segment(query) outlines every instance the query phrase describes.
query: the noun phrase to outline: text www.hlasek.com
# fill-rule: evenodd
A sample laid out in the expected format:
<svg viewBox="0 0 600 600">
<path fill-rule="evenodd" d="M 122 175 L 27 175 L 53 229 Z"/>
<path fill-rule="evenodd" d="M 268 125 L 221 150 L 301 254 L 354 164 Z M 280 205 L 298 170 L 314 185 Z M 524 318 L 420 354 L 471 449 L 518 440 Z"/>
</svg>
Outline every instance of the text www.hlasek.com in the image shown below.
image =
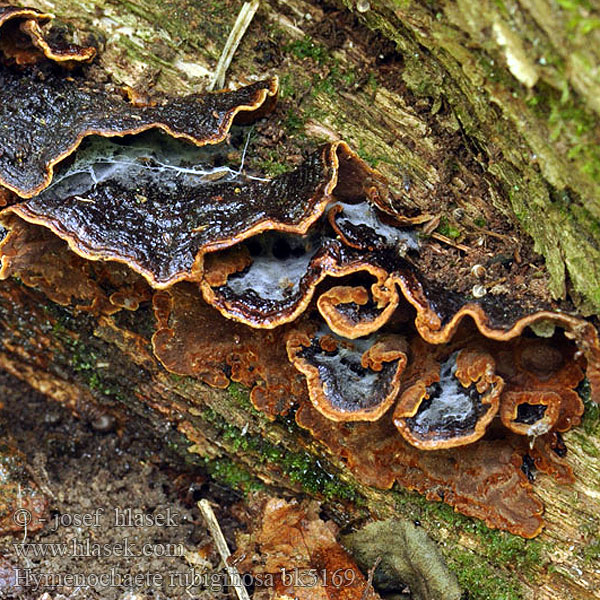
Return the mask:
<svg viewBox="0 0 600 600">
<path fill-rule="evenodd" d="M 64 557 L 93 558 L 115 556 L 128 558 L 133 557 L 184 557 L 185 551 L 183 544 L 171 544 L 167 543 L 157 544 L 145 544 L 140 546 L 130 542 L 127 536 L 121 542 L 106 544 L 93 543 L 89 540 L 81 540 L 73 539 L 69 542 L 51 543 L 13 543 L 13 547 L 18 557 L 23 558 Z"/>
</svg>

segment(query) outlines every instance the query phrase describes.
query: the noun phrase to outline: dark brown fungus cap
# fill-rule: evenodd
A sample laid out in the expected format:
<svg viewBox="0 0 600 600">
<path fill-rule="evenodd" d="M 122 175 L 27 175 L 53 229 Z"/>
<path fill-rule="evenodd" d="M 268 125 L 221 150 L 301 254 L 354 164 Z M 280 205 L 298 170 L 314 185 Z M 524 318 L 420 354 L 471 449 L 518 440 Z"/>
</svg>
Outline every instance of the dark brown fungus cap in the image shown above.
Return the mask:
<svg viewBox="0 0 600 600">
<path fill-rule="evenodd" d="M 85 47 L 61 41 L 57 41 L 45 36 L 40 26 L 39 21 L 30 19 L 21 24 L 20 29 L 29 36 L 33 45 L 42 52 L 45 57 L 55 62 L 68 64 L 72 63 L 91 62 L 96 55 L 96 49 L 93 47 Z"/>
<path fill-rule="evenodd" d="M 346 245 L 355 248 L 370 251 L 387 249 L 395 251 L 399 256 L 403 256 L 410 251 L 418 251 L 418 243 L 415 231 L 403 228 L 407 224 L 395 222 L 395 219 L 379 210 L 369 202 L 349 203 L 350 202 L 334 204 L 328 214 L 328 218 L 332 227 Z"/>
<path fill-rule="evenodd" d="M 226 388 L 231 380 L 252 388 L 251 399 L 256 408 L 271 418 L 287 412 L 292 404 L 306 394 L 303 378 L 287 360 L 283 330 L 267 331 L 254 330 L 226 319 L 202 300 L 196 287 L 187 283 L 180 283 L 167 290 L 154 293 L 153 304 L 157 325 L 152 340 L 154 353 L 168 371 L 178 374 L 197 377 L 213 387 Z"/>
<path fill-rule="evenodd" d="M 78 45 L 55 41 L 45 36 L 40 26 L 50 22 L 55 17 L 49 13 L 44 13 L 32 8 L 24 8 L 6 5 L 0 5 L 0 51 L 9 59 L 20 65 L 32 64 L 37 62 L 44 57 L 52 61 L 66 64 L 70 63 L 89 62 L 94 58 L 96 51 L 94 47 L 82 47 Z"/>
<path fill-rule="evenodd" d="M 158 156 L 132 156 L 135 147 L 122 148 L 103 140 L 104 155 L 97 156 L 96 145 L 91 145 L 74 164 L 40 195 L 8 208 L 0 214 L 0 219 L 13 213 L 30 222 L 46 226 L 69 243 L 72 250 L 86 258 L 94 260 L 112 260 L 125 263 L 144 276 L 153 287 L 164 288 L 184 279 L 199 279 L 203 270 L 203 254 L 208 251 L 231 246 L 265 229 L 277 229 L 303 232 L 319 217 L 327 201 L 327 189 L 331 184 L 331 173 L 326 153 L 315 156 L 296 171 L 284 174 L 269 182 L 245 177 L 225 167 L 214 167 L 208 162 L 190 167 L 166 163 Z"/>
<path fill-rule="evenodd" d="M 321 303 L 323 315 L 333 330 L 347 337 L 355 338 L 373 331 L 382 325 L 394 310 L 399 298 L 389 274 L 387 257 L 350 247 L 339 240 L 333 239 L 334 233 L 320 223 L 303 236 L 283 234 L 297 233 L 279 226 L 270 227 L 277 232 L 269 232 L 246 241 L 244 251 L 250 262 L 223 274 L 222 262 L 232 265 L 231 251 L 207 260 L 202 288 L 205 299 L 225 315 L 253 327 L 271 328 L 293 321 L 305 310 L 311 300 L 317 285 L 327 276 L 340 277 L 360 272 L 372 275 L 376 280 L 371 289 L 375 307 L 368 305 L 363 316 L 358 305 L 341 308 L 340 304 L 352 304 L 327 295 Z M 330 179 L 326 188 L 326 203 L 333 199 L 364 203 L 372 192 L 371 169 L 351 151 L 345 143 L 340 142 L 324 147 L 321 152 L 330 166 Z"/>
<path fill-rule="evenodd" d="M 277 93 L 278 83 L 275 77 L 231 91 L 207 94 L 196 94 L 167 100 L 155 106 L 134 106 L 123 98 L 80 77 L 64 78 L 52 72 L 42 74 L 35 70 L 18 71 L 0 67 L 0 145 L 0 184 L 24 198 L 29 198 L 39 193 L 51 183 L 54 166 L 75 150 L 83 138 L 90 135 L 111 136 L 124 136 L 155 128 L 161 129 L 172 136 L 186 139 L 198 145 L 216 144 L 224 140 L 236 116 L 246 113 L 260 114 L 261 109 L 272 105 Z"/>
<path fill-rule="evenodd" d="M 248 240 L 244 245 L 244 254 L 251 263 L 240 264 L 238 272 L 229 267 L 225 283 L 222 264 L 232 265 L 232 250 L 206 260 L 204 280 L 201 285 L 205 299 L 226 316 L 256 328 L 272 328 L 294 320 L 305 311 L 313 297 L 317 285 L 328 276 L 338 278 L 361 273 L 376 279 L 371 288 L 372 299 L 362 306 L 345 295 L 341 298 L 336 291 L 325 292 L 326 296 L 317 306 L 333 331 L 349 338 L 355 338 L 374 331 L 384 324 L 398 304 L 399 297 L 380 257 L 373 253 L 366 253 L 346 247 L 339 241 L 326 236 L 322 230 L 315 228 L 312 233 L 302 236 L 269 232 Z M 362 292 L 354 291 L 353 299 L 362 298 Z"/>
<path fill-rule="evenodd" d="M 22 24 L 32 20 L 42 24 L 48 23 L 53 19 L 53 15 L 49 13 L 43 13 L 33 8 L 23 8 L 15 6 L 5 5 L 0 5 L 0 60 L 2 55 L 8 59 L 12 60 L 18 64 L 29 64 L 39 61 L 40 54 L 35 47 L 32 47 L 32 39 L 23 33 L 20 28 Z"/>
<path fill-rule="evenodd" d="M 314 406 L 326 417 L 335 421 L 377 421 L 391 406 L 398 392 L 401 376 L 407 362 L 407 345 L 403 338 L 395 335 L 373 335 L 367 338 L 351 341 L 335 335 L 326 326 L 318 330 L 313 324 L 293 331 L 288 335 L 287 343 L 288 355 L 295 367 L 305 375 L 310 398 Z"/>
<path fill-rule="evenodd" d="M 521 336 L 527 327 L 546 326 L 564 330 L 565 336 L 574 341 L 586 360 L 586 375 L 590 381 L 592 398 L 595 402 L 600 402 L 600 342 L 596 328 L 590 323 L 576 316 L 552 310 L 542 310 L 538 307 L 515 303 L 511 305 L 488 295 L 480 299 L 468 298 L 437 289 L 425 287 L 419 280 L 417 275 L 405 269 L 395 274 L 395 279 L 407 301 L 411 303 L 417 312 L 415 323 L 418 332 L 425 341 L 432 344 L 444 344 L 451 340 L 466 317 L 470 317 L 482 335 L 492 340 L 506 342 Z"/>
<path fill-rule="evenodd" d="M 301 168 L 268 181 L 246 177 L 225 167 L 213 167 L 208 163 L 190 167 L 165 163 L 157 156 L 131 156 L 135 148 L 119 146 L 103 141 L 104 154 L 97 155 L 97 145 L 91 145 L 65 173 L 61 174 L 49 188 L 37 196 L 4 210 L 1 219 L 13 213 L 30 222 L 46 226 L 69 243 L 72 250 L 91 260 L 114 260 L 128 264 L 147 279 L 153 287 L 163 288 L 183 279 L 199 279 L 203 269 L 204 252 L 229 247 L 265 230 L 271 229 L 302 234 L 321 214 L 329 199 L 330 190 L 335 184 L 337 156 L 335 148 L 328 147 L 310 159 Z M 207 283 L 204 295 L 209 298 L 212 290 Z M 268 279 L 274 279 L 274 272 L 269 272 Z M 356 271 L 357 258 L 352 269 Z"/>
<path fill-rule="evenodd" d="M 206 284 L 211 287 L 220 287 L 226 284 L 230 275 L 241 272 L 252 264 L 252 259 L 249 251 L 246 245 L 241 244 L 222 252 L 212 253 L 207 254 L 204 259 L 204 272 L 203 277 Z"/>
<path fill-rule="evenodd" d="M 453 447 L 469 444 L 481 438 L 498 410 L 503 381 L 495 372 L 495 362 L 491 355 L 478 349 L 466 348 L 453 353 L 438 364 L 419 375 L 419 380 L 403 392 L 394 411 L 394 423 L 408 442 L 421 449 L 428 450 Z"/>
<path fill-rule="evenodd" d="M 13 19 L 20 19 L 24 20 L 29 19 L 36 19 L 43 23 L 48 22 L 55 17 L 50 13 L 44 13 L 34 8 L 28 8 L 15 6 L 3 3 L 0 3 L 0 27 L 4 26 L 9 21 Z"/>
<path fill-rule="evenodd" d="M 484 336 L 496 341 L 508 341 L 520 336 L 527 327 L 541 324 L 558 327 L 567 331 L 586 353 L 594 354 L 593 348 L 597 349 L 595 355 L 600 357 L 597 331 L 592 325 L 579 317 L 556 311 L 548 307 L 527 304 L 527 299 L 507 305 L 504 299 L 488 295 L 478 299 L 456 294 L 422 284 L 416 274 L 404 271 L 398 281 L 404 295 L 417 311 L 415 322 L 418 332 L 427 343 L 438 344 L 450 341 L 465 318 L 470 317 Z"/>
<path fill-rule="evenodd" d="M 327 447 L 331 455 L 344 462 L 363 484 L 389 489 L 394 482 L 425 495 L 430 500 L 442 500 L 463 514 L 483 520 L 490 527 L 504 529 L 527 538 L 535 537 L 541 531 L 543 506 L 533 492 L 532 486 L 522 469 L 522 436 L 509 436 L 504 439 L 480 440 L 476 443 L 450 449 L 424 452 L 407 443 L 398 433 L 387 414 L 376 422 L 339 423 L 325 417 L 309 403 L 303 403 L 296 414 L 296 421 Z"/>
</svg>

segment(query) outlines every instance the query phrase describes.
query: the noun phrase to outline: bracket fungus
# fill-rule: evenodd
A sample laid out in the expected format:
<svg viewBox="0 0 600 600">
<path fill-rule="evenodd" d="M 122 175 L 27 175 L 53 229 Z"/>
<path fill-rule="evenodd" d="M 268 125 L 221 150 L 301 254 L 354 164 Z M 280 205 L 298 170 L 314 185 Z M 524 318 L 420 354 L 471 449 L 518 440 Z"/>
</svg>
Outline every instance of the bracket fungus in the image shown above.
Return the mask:
<svg viewBox="0 0 600 600">
<path fill-rule="evenodd" d="M 401 376 L 407 361 L 407 346 L 405 340 L 399 336 L 374 334 L 370 337 L 354 340 L 345 339 L 335 335 L 325 326 L 315 332 L 314 327 L 309 326 L 302 329 L 291 331 L 287 339 L 288 356 L 296 368 L 305 375 L 311 401 L 321 414 L 335 421 L 377 421 L 390 407 L 396 398 L 399 389 Z"/>
<path fill-rule="evenodd" d="M 317 306 L 322 317 L 335 333 L 353 339 L 367 335 L 378 330 L 387 323 L 398 306 L 400 299 L 397 289 L 393 282 L 379 280 L 370 286 L 371 295 L 363 285 L 349 286 L 334 286 L 325 291 L 318 297 Z"/>
<path fill-rule="evenodd" d="M 399 218 L 386 213 L 381 209 L 382 203 L 379 193 L 375 193 L 376 188 L 372 187 L 370 191 L 370 203 L 361 202 L 356 204 L 341 202 L 334 204 L 329 211 L 328 218 L 332 227 L 346 245 L 358 249 L 370 251 L 388 249 L 394 250 L 401 256 L 405 255 L 409 250 L 418 251 L 418 244 L 416 232 L 405 227 L 412 224 L 414 219 Z M 395 220 L 395 225 L 388 222 Z"/>
<path fill-rule="evenodd" d="M 503 396 L 503 403 L 500 415 L 504 426 L 518 434 L 535 437 L 547 433 L 555 426 L 559 416 L 561 399 L 559 395 L 551 391 L 527 391 L 515 392 L 508 391 Z"/>
<path fill-rule="evenodd" d="M 419 380 L 400 395 L 393 416 L 396 427 L 411 444 L 422 449 L 448 448 L 468 444 L 481 438 L 497 412 L 504 382 L 495 372 L 495 360 L 488 354 L 472 347 L 454 352 L 442 362 L 419 374 Z"/>
<path fill-rule="evenodd" d="M 33 64 L 38 62 L 44 57 L 56 62 L 69 66 L 73 63 L 90 62 L 95 56 L 97 50 L 93 47 L 83 47 L 78 45 L 55 40 L 44 34 L 42 27 L 51 22 L 54 17 L 51 13 L 45 13 L 33 8 L 25 8 L 8 5 L 0 5 L 0 51 L 8 60 L 20 65 Z"/>
<path fill-rule="evenodd" d="M 531 538 L 541 530 L 543 506 L 532 490 L 535 469 L 564 482 L 573 480 L 560 434 L 580 422 L 584 406 L 575 389 L 586 376 L 595 402 L 600 400 L 600 343 L 592 323 L 531 297 L 502 301 L 490 294 L 477 298 L 448 290 L 430 279 L 421 259 L 426 240 L 418 240 L 416 228 L 423 218 L 404 215 L 383 178 L 342 142 L 326 144 L 294 170 L 271 179 L 227 166 L 227 138 L 234 125 L 264 116 L 276 103 L 277 78 L 268 78 L 233 91 L 131 103 L 111 84 L 92 83 L 83 69 L 66 74 L 55 65 L 71 52 L 84 60 L 82 51 L 50 44 L 40 28 L 51 16 L 31 10 L 0 7 L 0 135 L 0 278 L 17 275 L 25 285 L 42 289 L 55 302 L 109 317 L 118 311 L 152 305 L 156 321 L 151 350 L 169 372 L 195 377 L 219 389 L 235 381 L 251 388 L 252 404 L 272 419 L 295 408 L 296 423 L 308 430 L 364 482 L 387 489 L 397 482 L 497 527 Z M 151 128 L 162 133 L 137 135 Z"/>
<path fill-rule="evenodd" d="M 86 136 L 97 135 L 108 137 L 140 133 L 149 129 L 158 128 L 173 136 L 187 139 L 198 145 L 215 144 L 223 141 L 236 115 L 243 111 L 257 111 L 277 92 L 277 82 L 275 78 L 251 84 L 236 91 L 201 95 L 194 95 L 168 100 L 161 104 L 146 106 L 135 106 L 119 95 L 90 83 L 87 79 L 60 76 L 52 72 L 42 74 L 36 70 L 17 71 L 2 69 L 0 73 L 0 122 L 10 123 L 12 127 L 0 129 L 0 146 L 4 150 L 0 158 L 0 184 L 24 198 L 35 196 L 50 184 L 53 176 L 54 166 L 72 153 Z"/>
<path fill-rule="evenodd" d="M 0 122 L 11 125 L 0 128 L 0 185 L 27 199 L 38 194 L 52 182 L 55 165 L 74 152 L 85 136 L 96 135 L 107 137 L 134 134 L 156 128 L 163 130 L 172 136 L 186 139 L 200 146 L 223 142 L 235 118 L 242 121 L 252 112 L 256 118 L 271 109 L 277 94 L 278 80 L 273 78 L 251 84 L 237 90 L 202 95 L 196 94 L 146 103 L 133 103 L 124 98 L 112 84 L 96 84 L 81 74 L 72 74 L 68 77 L 52 68 L 53 64 L 76 59 L 88 61 L 94 57 L 95 52 L 67 44 L 60 50 L 51 47 L 39 29 L 39 22 L 49 20 L 52 16 L 30 9 L 20 9 L 0 6 L 0 49 L 5 56 L 15 37 L 11 24 L 20 22 L 19 32 L 25 28 L 34 47 L 41 47 L 48 62 L 38 65 L 13 69 L 0 59 Z"/>
<path fill-rule="evenodd" d="M 132 271 L 114 263 L 87 261 L 70 251 L 67 244 L 46 228 L 28 223 L 14 216 L 7 216 L 7 235 L 0 242 L 1 265 L 0 270 L 0 281 L 11 277 L 18 277 L 25 285 L 42 290 L 52 301 L 64 306 L 74 305 L 77 310 L 87 311 L 95 314 L 111 315 L 123 309 L 133 311 L 138 309 L 140 303 L 151 299 L 151 292 L 142 278 Z"/>
<path fill-rule="evenodd" d="M 572 344 L 561 343 L 560 336 L 555 336 L 547 340 L 520 338 L 511 344 L 510 350 L 500 350 L 498 354 L 500 367 L 507 382 L 500 416 L 504 425 L 515 432 L 530 436 L 541 435 L 549 431 L 564 432 L 580 423 L 584 408 L 583 403 L 576 391 L 584 376 L 583 361 Z"/>
<path fill-rule="evenodd" d="M 36 21 L 26 20 L 30 13 L 4 7 L 4 21 L 0 11 L 0 44 L 13 41 L 14 33 L 6 31 L 6 24 L 25 18 L 24 25 L 34 44 L 43 48 L 49 61 L 40 65 L 18 68 L 7 67 L 0 59 L 0 122 L 11 125 L 0 129 L 0 185 L 25 198 L 35 196 L 51 183 L 55 165 L 74 152 L 85 136 L 96 135 L 107 137 L 129 135 L 156 128 L 163 130 L 172 136 L 186 139 L 200 146 L 222 143 L 236 117 L 243 121 L 251 112 L 257 117 L 272 109 L 278 89 L 277 77 L 251 84 L 234 91 L 169 98 L 146 103 L 130 102 L 110 83 L 96 84 L 80 73 L 67 76 L 53 68 L 53 63 L 60 63 L 70 52 L 81 58 L 71 46 L 61 53 L 52 51 L 43 39 Z M 93 59 L 93 53 L 87 52 L 85 60 Z M 46 20 L 50 15 L 41 15 Z"/>
<path fill-rule="evenodd" d="M 525 450 L 519 446 L 519 436 L 510 435 L 502 439 L 489 440 L 483 439 L 475 443 L 449 449 L 421 451 L 407 442 L 397 431 L 390 419 L 382 418 L 375 422 L 347 423 L 336 422 L 323 416 L 311 404 L 303 404 L 296 414 L 298 424 L 327 446 L 364 484 L 386 489 L 396 483 L 423 494 L 430 500 L 442 500 L 462 513 L 485 521 L 488 526 L 503 529 L 528 538 L 537 536 L 543 527 L 543 505 L 533 492 L 532 486 L 521 468 L 521 453 Z"/>
<path fill-rule="evenodd" d="M 220 262 L 218 257 L 212 256 L 201 285 L 205 299 L 227 317 L 237 320 L 253 327 L 270 328 L 295 320 L 309 305 L 319 284 L 328 277 L 341 278 L 358 274 L 371 275 L 375 280 L 371 288 L 373 296 L 382 303 L 381 315 L 377 306 L 362 306 L 354 301 L 361 292 L 356 287 L 351 298 L 333 298 L 331 290 L 321 301 L 321 295 L 317 302 L 321 314 L 335 332 L 353 338 L 375 331 L 393 311 L 399 300 L 391 282 L 387 289 L 389 275 L 378 256 L 367 256 L 343 245 L 340 241 L 327 236 L 318 230 L 301 237 L 272 232 L 250 239 L 245 245 L 247 259 L 238 272 L 229 270 L 226 277 L 215 277 L 216 266 Z M 340 304 L 357 304 L 352 315 L 352 307 L 344 314 Z"/>
<path fill-rule="evenodd" d="M 271 418 L 287 412 L 295 401 L 299 401 L 304 396 L 304 383 L 301 376 L 287 360 L 281 330 L 269 331 L 256 330 L 226 320 L 202 300 L 196 287 L 189 283 L 181 283 L 167 290 L 155 292 L 153 299 L 153 306 L 157 325 L 152 340 L 153 351 L 165 368 L 174 374 L 195 376 L 213 387 L 226 388 L 231 380 L 251 388 L 250 398 L 255 407 Z"/>
</svg>

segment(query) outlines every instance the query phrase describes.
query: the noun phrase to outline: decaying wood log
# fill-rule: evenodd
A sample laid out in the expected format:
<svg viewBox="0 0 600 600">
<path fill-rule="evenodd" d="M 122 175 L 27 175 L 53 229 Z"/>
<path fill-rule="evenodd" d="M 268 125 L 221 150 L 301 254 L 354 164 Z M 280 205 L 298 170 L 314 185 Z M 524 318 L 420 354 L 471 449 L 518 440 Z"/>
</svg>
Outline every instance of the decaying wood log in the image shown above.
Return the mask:
<svg viewBox="0 0 600 600">
<path fill-rule="evenodd" d="M 462 294 L 479 285 L 500 299 L 532 293 L 550 303 L 569 295 L 581 312 L 597 315 L 600 305 L 598 122 L 598 16 L 594 6 L 568 2 L 454 3 L 439 6 L 389 0 L 329 2 L 263 2 L 232 63 L 227 84 L 239 84 L 249 77 L 280 76 L 280 102 L 272 118 L 254 125 L 262 144 L 249 143 L 246 166 L 272 175 L 290 169 L 324 141 L 346 140 L 363 159 L 381 170 L 405 208 L 431 217 L 423 230 L 440 243 L 429 255 L 428 274 L 441 286 L 453 285 Z M 250 405 L 247 390 L 235 384 L 224 390 L 210 388 L 198 379 L 170 374 L 154 355 L 150 343 L 156 325 L 148 299 L 136 310 L 101 316 L 78 309 L 76 300 L 58 305 L 41 291 L 12 278 L 0 284 L 1 366 L 87 419 L 104 412 L 164 432 L 165 443 L 224 483 L 250 491 L 262 485 L 322 498 L 341 523 L 393 516 L 420 521 L 439 545 L 470 598 L 600 598 L 600 472 L 598 468 L 600 411 L 590 402 L 582 425 L 564 435 L 576 482 L 561 486 L 547 475 L 539 475 L 535 490 L 545 506 L 545 529 L 536 540 L 525 540 L 454 513 L 447 505 L 428 501 L 397 486 L 385 492 L 358 482 L 339 457 L 327 452 L 288 415 L 271 421 Z M 141 94 L 194 92 L 204 90 L 242 2 L 226 0 L 198 3 L 176 0 L 160 4 L 147 0 L 90 3 L 40 0 L 38 8 L 55 12 L 74 30 L 74 38 L 99 45 L 99 65 L 117 81 Z M 483 279 L 473 269 L 485 262 Z"/>
</svg>

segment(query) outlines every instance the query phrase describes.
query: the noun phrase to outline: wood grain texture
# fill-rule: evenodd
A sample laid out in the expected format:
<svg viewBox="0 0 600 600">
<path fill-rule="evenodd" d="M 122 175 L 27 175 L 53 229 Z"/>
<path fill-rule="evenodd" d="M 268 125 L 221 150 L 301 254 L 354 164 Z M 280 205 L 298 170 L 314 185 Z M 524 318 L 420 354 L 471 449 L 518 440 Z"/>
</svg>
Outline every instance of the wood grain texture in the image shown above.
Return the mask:
<svg viewBox="0 0 600 600">
<path fill-rule="evenodd" d="M 547 0 L 471 3 L 466 0 L 441 4 L 372 0 L 368 12 L 357 14 L 354 0 L 336 3 L 271 0 L 263 3 L 232 63 L 227 84 L 237 84 L 249 76 L 280 75 L 283 93 L 272 129 L 275 143 L 248 159 L 251 166 L 277 172 L 325 140 L 344 139 L 381 169 L 408 205 L 453 218 L 448 205 L 497 209 L 525 238 L 528 233 L 546 259 L 550 290 L 559 297 L 569 289 L 588 313 L 597 313 L 600 306 L 599 192 L 598 130 L 598 14 L 595 6 Z M 250 486 L 255 480 L 323 498 L 341 519 L 394 516 L 419 520 L 440 546 L 470 598 L 600 598 L 600 429 L 597 411 L 589 409 L 583 426 L 564 436 L 578 483 L 570 487 L 561 486 L 541 475 L 535 487 L 546 507 L 546 528 L 537 540 L 527 542 L 496 531 L 397 488 L 385 493 L 359 484 L 334 456 L 329 456 L 291 423 L 266 421 L 235 393 L 210 389 L 197 381 L 170 376 L 152 356 L 146 341 L 108 317 L 98 320 L 55 307 L 42 296 L 10 281 L 1 283 L 11 299 L 2 301 L 3 348 L 0 365 L 82 414 L 90 405 L 113 409 L 123 418 L 139 418 L 141 425 L 164 430 L 166 440 L 223 479 Z M 35 6 L 53 12 L 101 42 L 100 63 L 117 81 L 138 89 L 186 93 L 204 90 L 242 1 L 143 0 L 40 0 Z M 121 365 L 109 374 L 95 365 L 106 362 Z M 134 315 L 150 328 L 152 316 L 147 312 Z M 329 472 L 337 487 L 322 486 Z M 277 130 L 285 131 L 285 143 L 278 145 Z M 464 228 L 487 229 L 471 220 Z M 300 474 L 312 469 L 312 479 Z"/>
</svg>

